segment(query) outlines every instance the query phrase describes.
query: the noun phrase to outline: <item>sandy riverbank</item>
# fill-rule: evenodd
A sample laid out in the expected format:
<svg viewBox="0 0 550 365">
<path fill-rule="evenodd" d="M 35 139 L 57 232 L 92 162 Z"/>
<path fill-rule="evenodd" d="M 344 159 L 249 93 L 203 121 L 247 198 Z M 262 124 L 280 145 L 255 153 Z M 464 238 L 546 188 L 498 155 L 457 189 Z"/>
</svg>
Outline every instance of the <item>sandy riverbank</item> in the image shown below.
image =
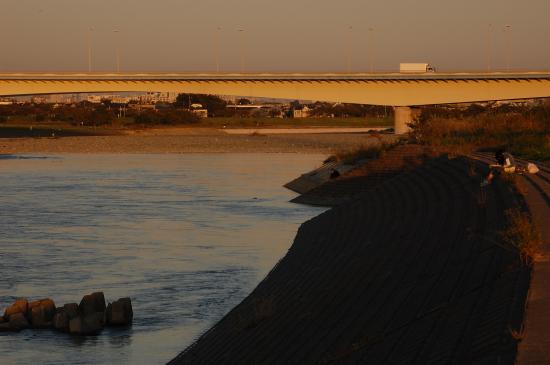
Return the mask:
<svg viewBox="0 0 550 365">
<path fill-rule="evenodd" d="M 146 133 L 136 133 L 132 135 L 84 136 L 53 138 L 8 138 L 0 139 L 0 154 L 33 153 L 198 153 L 202 152 L 215 153 L 231 152 L 304 153 L 332 153 L 338 150 L 346 149 L 378 142 L 378 139 L 367 133 L 289 134 L 265 135 L 261 134 L 247 135 L 231 135 L 215 130 L 192 130 L 188 129 L 183 131 L 150 131 Z M 383 140 L 391 140 L 396 138 L 392 135 L 384 135 Z"/>
</svg>

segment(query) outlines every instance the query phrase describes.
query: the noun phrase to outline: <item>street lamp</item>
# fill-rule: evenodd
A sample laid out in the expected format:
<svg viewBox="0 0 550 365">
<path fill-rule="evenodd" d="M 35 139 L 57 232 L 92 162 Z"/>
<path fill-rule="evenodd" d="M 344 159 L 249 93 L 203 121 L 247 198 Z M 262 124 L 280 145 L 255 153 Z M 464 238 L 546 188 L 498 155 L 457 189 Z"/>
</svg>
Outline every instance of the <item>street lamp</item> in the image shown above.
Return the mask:
<svg viewBox="0 0 550 365">
<path fill-rule="evenodd" d="M 118 35 L 120 32 L 121 31 L 117 28 L 116 27 L 113 31 L 115 34 L 115 39 L 116 55 L 116 59 L 117 73 L 120 73 L 120 58 L 119 39 Z"/>
<path fill-rule="evenodd" d="M 89 27 L 88 30 L 88 72 L 92 73 L 92 33 L 94 30 L 94 28 L 93 27 Z"/>
<path fill-rule="evenodd" d="M 221 45 L 221 32 L 222 28 L 221 27 L 217 27 L 216 38 L 216 72 L 219 73 L 220 71 L 220 63 Z"/>
<path fill-rule="evenodd" d="M 244 37 L 244 30 L 243 28 L 239 28 L 237 31 L 239 32 L 240 36 L 239 35 L 240 41 L 240 47 L 241 69 L 241 73 L 244 73 L 245 71 L 245 64 Z"/>
<path fill-rule="evenodd" d="M 492 46 L 492 24 L 488 24 L 487 33 L 487 72 L 491 72 L 491 66 Z"/>
<path fill-rule="evenodd" d="M 347 49 L 346 51 L 347 55 L 346 59 L 347 73 L 351 73 L 351 68 L 352 48 L 352 37 L 353 27 L 349 25 L 347 35 Z"/>
<path fill-rule="evenodd" d="M 511 25 L 505 25 L 504 30 L 506 38 L 506 69 L 508 73 L 510 70 L 510 54 L 511 50 L 510 47 Z"/>
<path fill-rule="evenodd" d="M 368 40 L 368 44 L 370 49 L 369 54 L 369 64 L 370 72 L 373 73 L 374 71 L 374 38 L 373 36 L 374 28 L 370 27 L 369 29 L 368 27 L 368 36 L 369 34 Z"/>
</svg>

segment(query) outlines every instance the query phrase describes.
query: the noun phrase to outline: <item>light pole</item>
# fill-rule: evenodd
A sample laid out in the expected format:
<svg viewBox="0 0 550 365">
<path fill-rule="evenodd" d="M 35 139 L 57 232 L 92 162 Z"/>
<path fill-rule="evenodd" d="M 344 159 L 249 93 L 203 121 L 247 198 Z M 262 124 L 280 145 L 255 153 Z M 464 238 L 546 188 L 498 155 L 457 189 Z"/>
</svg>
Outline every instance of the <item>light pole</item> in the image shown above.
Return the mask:
<svg viewBox="0 0 550 365">
<path fill-rule="evenodd" d="M 487 33 L 487 72 L 491 72 L 491 66 L 492 46 L 492 24 L 488 24 Z"/>
<path fill-rule="evenodd" d="M 368 45 L 370 49 L 369 54 L 369 64 L 370 72 L 373 73 L 374 71 L 374 38 L 373 36 L 374 28 L 370 27 L 369 29 L 368 27 L 368 36 L 369 34 L 368 41 Z"/>
<path fill-rule="evenodd" d="M 240 57 L 241 69 L 241 73 L 244 73 L 245 71 L 245 63 L 244 36 L 244 31 L 243 27 L 238 29 L 240 41 Z"/>
<path fill-rule="evenodd" d="M 116 28 L 112 31 L 115 33 L 115 37 L 116 55 L 116 61 L 117 73 L 120 73 L 120 54 L 119 43 L 119 39 L 118 34 L 119 36 L 120 30 L 117 28 Z"/>
<path fill-rule="evenodd" d="M 216 72 L 219 73 L 220 71 L 220 63 L 221 45 L 221 32 L 222 28 L 221 27 L 217 27 L 216 38 Z"/>
<path fill-rule="evenodd" d="M 510 54 L 511 50 L 510 48 L 511 44 L 510 40 L 511 32 L 511 25 L 505 25 L 504 30 L 506 38 L 506 71 L 509 72 L 510 70 Z"/>
<path fill-rule="evenodd" d="M 88 30 L 88 72 L 92 73 L 92 33 L 94 29 L 93 27 L 89 27 Z"/>
<path fill-rule="evenodd" d="M 347 49 L 346 51 L 347 55 L 346 59 L 347 73 L 351 73 L 351 68 L 352 48 L 352 39 L 353 27 L 349 26 L 347 30 L 348 30 L 347 35 Z"/>
</svg>

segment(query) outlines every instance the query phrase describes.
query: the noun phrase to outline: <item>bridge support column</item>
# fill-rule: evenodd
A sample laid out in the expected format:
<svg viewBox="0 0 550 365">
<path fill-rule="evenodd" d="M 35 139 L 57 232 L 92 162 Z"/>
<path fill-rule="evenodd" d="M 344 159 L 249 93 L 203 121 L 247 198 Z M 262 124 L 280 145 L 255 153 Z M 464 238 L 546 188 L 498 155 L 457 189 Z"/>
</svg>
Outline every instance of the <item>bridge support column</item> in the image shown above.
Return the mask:
<svg viewBox="0 0 550 365">
<path fill-rule="evenodd" d="M 394 128 L 395 134 L 405 134 L 410 132 L 410 127 L 407 125 L 412 122 L 421 115 L 421 109 L 412 107 L 404 106 L 397 106 L 393 107 L 394 111 Z"/>
</svg>

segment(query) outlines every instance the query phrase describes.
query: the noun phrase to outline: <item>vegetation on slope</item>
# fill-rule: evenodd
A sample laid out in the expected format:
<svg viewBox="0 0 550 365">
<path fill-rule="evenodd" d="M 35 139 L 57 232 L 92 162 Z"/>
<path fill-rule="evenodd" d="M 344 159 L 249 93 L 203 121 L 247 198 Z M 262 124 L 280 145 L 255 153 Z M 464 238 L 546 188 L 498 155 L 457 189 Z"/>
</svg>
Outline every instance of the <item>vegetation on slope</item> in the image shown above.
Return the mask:
<svg viewBox="0 0 550 365">
<path fill-rule="evenodd" d="M 413 129 L 411 136 L 413 141 L 447 150 L 466 154 L 478 149 L 490 149 L 505 147 L 515 155 L 534 160 L 550 160 L 550 101 L 534 106 L 511 107 L 491 109 L 468 108 L 459 112 L 453 112 L 440 108 L 427 108 L 419 120 L 412 124 Z"/>
</svg>

